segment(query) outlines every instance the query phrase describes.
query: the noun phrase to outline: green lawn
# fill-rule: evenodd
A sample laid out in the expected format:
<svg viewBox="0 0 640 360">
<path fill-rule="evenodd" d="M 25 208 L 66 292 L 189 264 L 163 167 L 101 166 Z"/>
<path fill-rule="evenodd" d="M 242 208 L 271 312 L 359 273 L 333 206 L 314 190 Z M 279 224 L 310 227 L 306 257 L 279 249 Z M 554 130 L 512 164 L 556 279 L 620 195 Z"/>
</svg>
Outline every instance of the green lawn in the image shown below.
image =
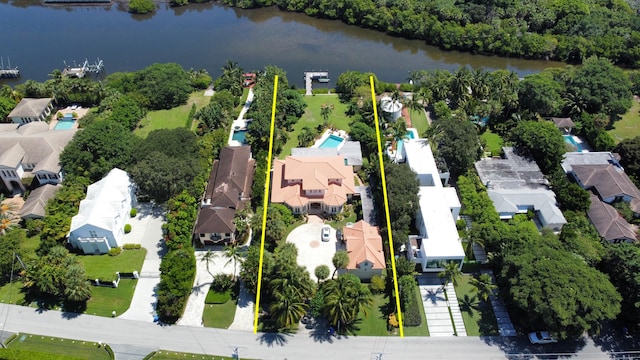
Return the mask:
<svg viewBox="0 0 640 360">
<path fill-rule="evenodd" d="M 503 139 L 497 134 L 493 133 L 487 129 L 480 137 L 486 142 L 486 146 L 484 151 L 489 152 L 493 154 L 497 154 L 501 153 L 501 150 L 504 144 Z"/>
<path fill-rule="evenodd" d="M 34 255 L 37 249 L 40 244 L 40 235 L 38 235 L 31 237 L 27 238 L 27 240 L 21 244 L 21 248 L 30 256 Z"/>
<path fill-rule="evenodd" d="M 140 272 L 143 264 L 146 251 L 146 249 L 142 248 L 137 250 L 123 250 L 119 256 L 111 256 L 107 254 L 101 255 L 78 255 L 77 257 L 84 266 L 88 278 L 92 279 L 96 278 L 103 279 L 116 279 L 116 272 L 131 272 L 136 271 Z"/>
<path fill-rule="evenodd" d="M 23 284 L 21 281 L 17 281 L 14 279 L 13 283 L 6 283 L 0 287 L 0 303 L 6 303 L 22 305 L 29 305 L 24 303 L 25 298 L 25 294 L 22 292 Z"/>
<path fill-rule="evenodd" d="M 171 351 L 159 350 L 149 357 L 144 358 L 150 360 L 175 360 L 179 359 L 210 360 L 231 360 L 235 358 L 230 357 L 215 355 L 208 355 L 188 353 L 183 353 Z M 241 359 L 245 359 L 244 357 Z"/>
<path fill-rule="evenodd" d="M 636 136 L 640 136 L 640 101 L 633 100 L 633 105 L 627 113 L 623 115 L 622 119 L 614 123 L 613 128 L 607 132 L 614 138 L 616 143 L 618 143 L 625 139 L 631 138 L 635 138 Z"/>
<path fill-rule="evenodd" d="M 120 315 L 128 309 L 138 280 L 132 279 L 121 279 L 118 288 L 95 286 L 92 287 L 92 295 L 89 301 L 87 301 L 85 313 L 93 315 L 110 317 L 112 315 L 112 311 L 116 311 L 116 315 Z"/>
<path fill-rule="evenodd" d="M 206 327 L 218 328 L 227 329 L 233 322 L 235 316 L 237 301 L 232 299 L 223 304 L 206 304 L 203 314 L 203 325 Z"/>
<path fill-rule="evenodd" d="M 469 282 L 472 277 L 471 275 L 463 275 L 457 281 L 457 285 L 455 288 L 466 330 L 468 336 L 498 336 L 498 331 L 495 316 L 492 308 L 489 302 L 481 301 L 473 291 L 473 287 Z"/>
<path fill-rule="evenodd" d="M 288 134 L 289 139 L 284 146 L 279 158 L 283 159 L 287 156 L 291 154 L 291 149 L 298 146 L 298 135 L 302 128 L 306 126 L 313 129 L 324 122 L 320 114 L 322 104 L 332 104 L 334 108 L 331 113 L 328 120 L 335 128 L 349 132 L 349 125 L 352 119 L 346 115 L 347 105 L 340 102 L 338 95 L 319 95 L 317 96 L 303 96 L 307 106 L 305 112 L 299 120 L 294 126 L 294 130 Z"/>
<path fill-rule="evenodd" d="M 374 297 L 374 304 L 365 317 L 362 312 L 359 317 L 359 322 L 356 327 L 360 328 L 356 331 L 356 335 L 365 336 L 388 336 L 389 334 L 387 330 L 387 317 L 384 310 L 388 307 L 388 300 L 384 294 L 376 294 Z"/>
<path fill-rule="evenodd" d="M 426 316 L 424 312 L 424 307 L 422 303 L 422 298 L 419 289 L 416 289 L 416 296 L 419 306 L 419 310 L 421 314 L 422 320 L 421 324 L 419 326 L 411 327 L 404 327 L 404 336 L 430 336 L 427 323 Z"/>
<path fill-rule="evenodd" d="M 429 126 L 424 110 L 416 110 L 410 109 L 410 113 L 412 125 L 413 129 L 414 127 L 418 132 L 418 136 L 422 137 L 428 128 Z"/>
<path fill-rule="evenodd" d="M 159 129 L 171 129 L 183 127 L 190 127 L 191 124 L 187 124 L 188 116 L 192 106 L 195 103 L 198 109 L 209 103 L 211 97 L 206 97 L 203 90 L 200 90 L 191 94 L 189 99 L 186 104 L 167 110 L 150 111 L 140 122 L 133 133 L 145 139 L 151 131 Z"/>
<path fill-rule="evenodd" d="M 29 334 L 19 334 L 16 338 L 8 344 L 8 349 L 27 350 L 36 352 L 68 356 L 75 359 L 83 359 L 98 360 L 103 359 L 107 360 L 112 358 L 105 348 L 97 343 L 77 340 L 73 340 Z"/>
<path fill-rule="evenodd" d="M 338 215 L 340 216 L 344 215 L 348 210 L 348 216 L 344 217 L 341 218 L 343 219 L 338 220 L 328 221 L 327 223 L 335 229 L 342 229 L 348 222 L 355 223 L 357 220 L 357 215 L 352 204 L 349 204 L 345 206 L 345 211 L 341 214 Z"/>
</svg>

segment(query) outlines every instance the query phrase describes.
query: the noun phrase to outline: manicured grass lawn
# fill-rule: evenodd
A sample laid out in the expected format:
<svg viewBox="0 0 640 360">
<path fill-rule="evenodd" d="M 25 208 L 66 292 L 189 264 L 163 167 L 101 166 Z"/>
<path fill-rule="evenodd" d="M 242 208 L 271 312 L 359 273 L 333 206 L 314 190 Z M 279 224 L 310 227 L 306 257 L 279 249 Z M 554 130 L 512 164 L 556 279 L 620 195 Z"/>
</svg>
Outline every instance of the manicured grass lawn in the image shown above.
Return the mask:
<svg viewBox="0 0 640 360">
<path fill-rule="evenodd" d="M 424 311 L 424 307 L 422 303 L 422 299 L 420 294 L 419 289 L 416 289 L 416 297 L 418 302 L 420 314 L 421 314 L 422 320 L 421 324 L 419 326 L 411 327 L 404 327 L 404 336 L 430 336 L 426 317 Z"/>
<path fill-rule="evenodd" d="M 359 317 L 359 322 L 356 326 L 360 329 L 356 333 L 356 335 L 365 336 L 388 336 L 387 325 L 387 318 L 383 311 L 388 305 L 388 300 L 384 294 L 376 294 L 374 297 L 374 303 L 372 307 L 369 311 L 366 318 L 362 312 Z"/>
<path fill-rule="evenodd" d="M 112 317 L 112 311 L 116 311 L 116 315 L 118 316 L 125 312 L 129 308 L 134 292 L 137 280 L 133 279 L 121 279 L 118 288 L 95 286 L 91 287 L 92 295 L 89 301 L 87 301 L 85 313 L 99 316 Z"/>
<path fill-rule="evenodd" d="M 184 359 L 205 360 L 225 360 L 229 359 L 230 360 L 234 359 L 233 357 L 229 357 L 216 355 L 207 355 L 187 353 L 182 353 L 170 351 L 160 350 L 153 355 L 147 358 L 149 360 L 175 360 L 179 359 L 184 360 Z"/>
<path fill-rule="evenodd" d="M 609 130 L 608 133 L 614 138 L 616 143 L 618 143 L 625 139 L 630 138 L 635 138 L 636 136 L 640 136 L 640 101 L 634 100 L 632 106 L 628 112 L 623 115 L 622 119 L 614 123 L 613 129 Z"/>
<path fill-rule="evenodd" d="M 204 309 L 203 316 L 203 323 L 205 327 L 219 328 L 226 329 L 232 324 L 235 316 L 237 301 L 232 299 L 223 304 L 206 304 Z"/>
<path fill-rule="evenodd" d="M 8 344 L 8 348 L 19 350 L 26 350 L 43 353 L 55 354 L 68 356 L 75 359 L 87 359 L 94 360 L 104 359 L 106 360 L 111 358 L 105 347 L 93 342 L 88 342 L 77 340 L 73 340 L 36 335 L 26 334 L 19 334 L 16 338 Z"/>
<path fill-rule="evenodd" d="M 111 256 L 107 254 L 101 255 L 78 255 L 77 258 L 83 263 L 87 276 L 91 279 L 97 278 L 102 279 L 116 279 L 116 272 L 131 272 L 136 271 L 140 272 L 143 264 L 146 251 L 147 250 L 142 248 L 137 250 L 123 250 L 119 256 Z"/>
<path fill-rule="evenodd" d="M 192 106 L 195 103 L 198 109 L 209 103 L 211 97 L 204 97 L 204 90 L 199 90 L 191 94 L 189 99 L 185 105 L 182 105 L 172 109 L 166 110 L 150 111 L 140 122 L 137 129 L 133 133 L 145 139 L 151 131 L 159 129 L 171 129 L 183 127 L 190 127 L 191 124 L 187 124 L 188 116 Z"/>
<path fill-rule="evenodd" d="M 429 126 L 429 124 L 424 111 L 422 110 L 416 110 L 410 109 L 410 113 L 412 125 L 413 129 L 414 127 L 418 131 L 418 135 L 422 137 Z"/>
<path fill-rule="evenodd" d="M 289 139 L 284 146 L 279 158 L 284 159 L 286 156 L 291 155 L 291 149 L 298 146 L 298 135 L 303 127 L 308 127 L 315 130 L 316 127 L 324 122 L 320 114 L 322 104 L 332 104 L 334 107 L 329 117 L 328 122 L 333 125 L 338 129 L 343 130 L 348 132 L 350 128 L 349 125 L 352 119 L 344 114 L 347 108 L 346 104 L 340 102 L 338 95 L 319 95 L 315 96 L 303 96 L 307 106 L 305 112 L 299 120 L 294 126 L 294 130 L 288 134 Z"/>
<path fill-rule="evenodd" d="M 504 143 L 503 139 L 498 135 L 494 133 L 487 129 L 480 137 L 486 142 L 486 146 L 484 151 L 489 152 L 493 154 L 500 153 Z"/>
<path fill-rule="evenodd" d="M 24 302 L 25 298 L 25 294 L 22 292 L 23 284 L 21 281 L 16 281 L 15 278 L 12 284 L 8 283 L 5 284 L 0 287 L 0 302 L 5 303 L 15 304 L 22 305 L 26 305 Z"/>
<path fill-rule="evenodd" d="M 456 288 L 455 288 L 467 334 L 470 336 L 494 336 L 498 335 L 498 331 L 495 316 L 492 308 L 489 302 L 481 301 L 473 291 L 473 286 L 468 282 L 472 279 L 472 275 L 463 275 L 458 279 Z"/>
</svg>

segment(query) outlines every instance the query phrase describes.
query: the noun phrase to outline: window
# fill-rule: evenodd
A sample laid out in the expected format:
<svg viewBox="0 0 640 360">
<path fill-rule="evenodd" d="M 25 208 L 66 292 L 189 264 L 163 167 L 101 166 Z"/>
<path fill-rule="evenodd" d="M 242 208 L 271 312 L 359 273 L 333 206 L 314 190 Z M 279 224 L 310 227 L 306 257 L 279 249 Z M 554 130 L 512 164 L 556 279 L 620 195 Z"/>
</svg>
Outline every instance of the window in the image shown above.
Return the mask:
<svg viewBox="0 0 640 360">
<path fill-rule="evenodd" d="M 96 232 L 94 231 L 89 231 L 90 235 L 90 237 L 95 238 L 97 238 L 98 237 Z"/>
</svg>

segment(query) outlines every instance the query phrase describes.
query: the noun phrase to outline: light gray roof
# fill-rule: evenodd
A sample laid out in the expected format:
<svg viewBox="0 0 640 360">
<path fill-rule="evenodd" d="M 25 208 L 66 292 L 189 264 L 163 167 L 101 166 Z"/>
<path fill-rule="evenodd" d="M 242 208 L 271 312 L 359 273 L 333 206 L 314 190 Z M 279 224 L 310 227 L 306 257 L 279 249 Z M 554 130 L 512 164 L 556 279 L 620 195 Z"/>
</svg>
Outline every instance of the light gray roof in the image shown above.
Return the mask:
<svg viewBox="0 0 640 360">
<path fill-rule="evenodd" d="M 558 128 L 567 128 L 574 127 L 575 125 L 571 118 L 567 117 L 568 118 L 560 118 L 552 117 L 551 119 Z"/>
<path fill-rule="evenodd" d="M 317 157 L 334 156 L 338 155 L 337 148 L 292 148 L 291 152 L 291 156 L 302 157 L 319 156 Z"/>
<path fill-rule="evenodd" d="M 591 205 L 588 211 L 588 216 L 601 236 L 608 241 L 624 240 L 628 239 L 634 241 L 638 241 L 635 232 L 629 223 L 623 218 L 622 218 L 614 207 L 601 201 L 597 196 L 592 194 L 591 197 Z"/>
<path fill-rule="evenodd" d="M 610 152 L 566 152 L 561 165 L 563 169 L 566 173 L 571 172 L 573 165 L 606 165 L 610 164 L 618 167 L 622 169 L 620 164 L 616 155 Z"/>
<path fill-rule="evenodd" d="M 517 190 L 525 188 L 528 189 L 548 189 L 548 183 L 536 163 L 532 160 L 516 154 L 512 147 L 503 147 L 505 157 L 500 159 L 488 158 L 483 158 L 475 164 L 476 169 L 483 184 L 490 189 L 510 189 Z"/>
<path fill-rule="evenodd" d="M 61 187 L 61 185 L 46 184 L 37 188 L 30 193 L 20 212 L 21 218 L 43 218 L 45 215 L 45 208 L 48 201 L 54 197 L 57 192 Z"/>
<path fill-rule="evenodd" d="M 356 141 L 346 141 L 338 150 L 338 155 L 343 156 L 346 160 L 346 164 L 352 166 L 359 166 L 363 164 L 362 157 L 362 152 L 360 142 Z"/>
<path fill-rule="evenodd" d="M 16 166 L 15 160 L 20 156 L 19 163 L 24 163 L 35 164 L 34 171 L 47 171 L 55 173 L 60 172 L 60 166 L 58 162 L 60 153 L 71 140 L 75 134 L 76 129 L 62 130 L 49 130 L 49 124 L 42 122 L 33 122 L 21 126 L 17 129 L 5 131 L 0 131 L 0 163 L 4 164 L 15 163 L 14 166 Z"/>
<path fill-rule="evenodd" d="M 519 207 L 532 207 L 539 212 L 540 219 L 549 224 L 566 224 L 566 220 L 561 211 L 556 205 L 555 195 L 552 191 L 545 189 L 539 189 L 533 190 L 524 188 L 520 190 L 489 189 L 487 192 L 493 202 L 497 212 L 502 213 L 516 213 L 520 210 Z"/>
<path fill-rule="evenodd" d="M 4 166 L 16 169 L 24 157 L 25 151 L 19 143 L 15 143 L 12 147 L 1 153 L 0 154 L 0 166 Z"/>
<path fill-rule="evenodd" d="M 8 116 L 11 118 L 16 117 L 28 118 L 39 117 L 44 111 L 48 107 L 52 100 L 51 98 L 42 98 L 38 99 L 32 98 L 23 98 L 11 112 Z"/>
</svg>

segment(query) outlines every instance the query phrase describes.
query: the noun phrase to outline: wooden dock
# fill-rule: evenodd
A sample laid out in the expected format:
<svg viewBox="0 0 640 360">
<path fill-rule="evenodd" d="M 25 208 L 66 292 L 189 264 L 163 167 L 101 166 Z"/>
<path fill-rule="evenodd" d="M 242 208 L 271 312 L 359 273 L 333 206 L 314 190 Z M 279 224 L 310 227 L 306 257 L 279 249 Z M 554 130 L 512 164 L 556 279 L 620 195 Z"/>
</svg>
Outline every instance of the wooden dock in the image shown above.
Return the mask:
<svg viewBox="0 0 640 360">
<path fill-rule="evenodd" d="M 312 95 L 312 84 L 313 80 L 325 83 L 329 81 L 329 75 L 328 71 L 305 71 L 304 74 L 306 92 L 305 95 Z"/>
<path fill-rule="evenodd" d="M 0 58 L 0 78 L 16 78 L 20 77 L 20 72 L 18 68 L 19 67 L 11 67 L 10 59 L 8 57 L 7 59 L 8 63 L 8 67 L 4 68 L 4 58 Z"/>
<path fill-rule="evenodd" d="M 98 74 L 103 70 L 104 66 L 103 61 L 99 59 L 93 64 L 89 64 L 86 58 L 84 62 L 81 66 L 77 66 L 71 67 L 65 64 L 65 68 L 63 71 L 63 76 L 69 76 L 73 77 L 82 78 L 87 74 Z"/>
</svg>

